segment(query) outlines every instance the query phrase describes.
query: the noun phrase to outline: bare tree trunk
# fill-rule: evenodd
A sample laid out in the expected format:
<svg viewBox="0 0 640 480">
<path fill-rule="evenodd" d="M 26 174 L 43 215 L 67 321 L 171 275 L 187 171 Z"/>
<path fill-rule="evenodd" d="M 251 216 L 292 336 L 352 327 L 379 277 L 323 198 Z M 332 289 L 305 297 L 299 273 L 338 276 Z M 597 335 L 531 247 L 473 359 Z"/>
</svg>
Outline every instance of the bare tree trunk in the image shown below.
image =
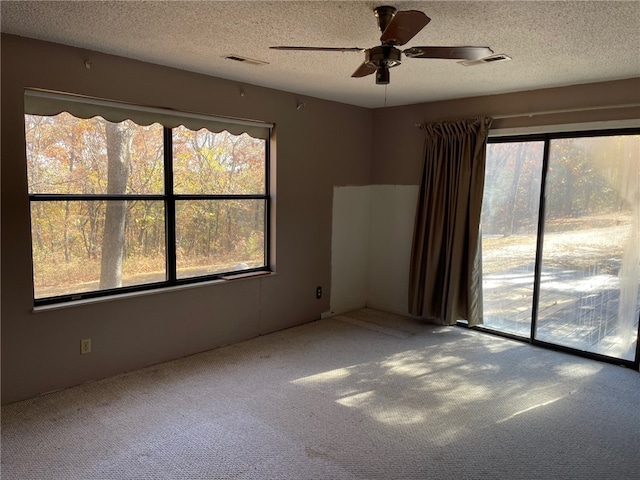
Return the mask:
<svg viewBox="0 0 640 480">
<path fill-rule="evenodd" d="M 69 230 L 70 208 L 70 201 L 67 200 L 65 206 L 64 230 L 63 235 L 64 233 L 64 250 L 65 262 L 68 263 L 70 262 L 70 255 L 69 234 Z"/>
<path fill-rule="evenodd" d="M 507 235 L 515 235 L 517 228 L 517 222 L 519 219 L 515 218 L 521 213 L 518 209 L 518 193 L 523 161 L 524 145 L 523 143 L 519 143 L 515 160 L 514 173 L 511 188 L 511 195 L 512 203 L 510 213 L 509 230 Z"/>
<path fill-rule="evenodd" d="M 100 289 L 115 288 L 122 286 L 122 263 L 124 254 L 125 238 L 126 201 L 106 201 L 106 207 L 102 249 Z M 113 194 L 125 194 L 128 175 L 129 143 L 131 139 L 123 123 L 115 124 L 106 122 L 106 131 L 108 165 L 107 192 Z"/>
<path fill-rule="evenodd" d="M 39 222 L 32 227 L 37 241 L 38 250 L 42 252 L 44 245 L 42 234 L 42 227 Z M 36 218 L 43 218 L 43 209 L 42 202 L 35 202 L 34 204 L 37 211 Z"/>
<path fill-rule="evenodd" d="M 64 248 L 65 262 L 69 263 L 70 261 L 69 229 L 70 211 L 70 203 L 67 199 L 65 206 L 64 231 Z M 69 160 L 69 172 L 72 173 L 74 169 L 75 163 L 75 152 L 72 151 Z M 72 135 L 72 141 L 75 146 L 75 142 L 76 144 L 75 135 Z"/>
</svg>

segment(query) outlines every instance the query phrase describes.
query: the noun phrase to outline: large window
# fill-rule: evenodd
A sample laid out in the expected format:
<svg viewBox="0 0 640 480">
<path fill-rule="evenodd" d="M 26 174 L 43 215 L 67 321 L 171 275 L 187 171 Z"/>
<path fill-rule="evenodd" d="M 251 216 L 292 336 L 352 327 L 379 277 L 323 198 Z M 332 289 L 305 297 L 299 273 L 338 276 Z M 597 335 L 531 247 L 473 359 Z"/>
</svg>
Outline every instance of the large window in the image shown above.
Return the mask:
<svg viewBox="0 0 640 480">
<path fill-rule="evenodd" d="M 554 134 L 523 137 L 489 139 L 482 216 L 482 245 L 484 328 L 510 335 L 528 338 L 531 342 L 581 352 L 590 356 L 638 365 L 638 323 L 640 316 L 640 133 L 636 130 Z"/>
<path fill-rule="evenodd" d="M 154 109 L 141 110 L 141 117 L 132 107 L 95 103 L 64 96 L 39 93 L 25 96 L 25 130 L 32 241 L 34 297 L 36 305 L 213 279 L 235 274 L 268 270 L 269 210 L 269 127 L 260 125 L 258 129 L 203 117 L 179 117 Z"/>
</svg>

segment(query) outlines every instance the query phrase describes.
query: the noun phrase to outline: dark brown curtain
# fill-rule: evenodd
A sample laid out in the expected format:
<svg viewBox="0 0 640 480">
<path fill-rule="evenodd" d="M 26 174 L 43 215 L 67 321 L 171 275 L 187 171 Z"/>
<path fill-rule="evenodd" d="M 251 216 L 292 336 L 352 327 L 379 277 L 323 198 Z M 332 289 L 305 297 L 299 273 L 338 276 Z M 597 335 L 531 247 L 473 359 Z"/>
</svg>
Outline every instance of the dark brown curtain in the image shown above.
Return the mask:
<svg viewBox="0 0 640 480">
<path fill-rule="evenodd" d="M 482 284 L 480 242 L 480 220 L 485 168 L 486 145 L 491 118 L 480 117 L 472 119 L 425 124 L 420 125 L 425 135 L 424 166 L 417 208 L 411 259 L 409 286 L 409 312 L 439 325 L 451 325 L 460 319 L 466 319 L 470 325 L 482 324 Z"/>
</svg>

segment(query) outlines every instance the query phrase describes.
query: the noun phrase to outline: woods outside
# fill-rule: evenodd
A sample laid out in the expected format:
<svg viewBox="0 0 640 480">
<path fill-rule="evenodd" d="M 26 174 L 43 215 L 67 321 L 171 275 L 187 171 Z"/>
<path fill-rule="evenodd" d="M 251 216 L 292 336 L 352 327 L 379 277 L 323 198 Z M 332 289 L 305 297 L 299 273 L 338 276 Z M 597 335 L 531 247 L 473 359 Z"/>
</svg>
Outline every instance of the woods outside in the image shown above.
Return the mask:
<svg viewBox="0 0 640 480">
<path fill-rule="evenodd" d="M 63 195 L 64 199 L 31 202 L 35 298 L 166 280 L 166 202 L 159 196 L 165 194 L 163 126 L 157 124 L 141 126 L 129 121 L 111 124 L 100 117 L 82 120 L 65 113 L 54 116 L 25 115 L 29 193 Z M 580 242 L 545 242 L 549 264 L 587 270 L 596 262 L 616 275 L 625 252 L 638 243 L 632 232 L 638 229 L 640 202 L 638 198 L 640 142 L 639 136 L 553 139 L 547 182 L 545 237 L 551 239 L 554 233 L 580 235 Z M 543 141 L 491 144 L 489 150 L 482 220 L 485 272 L 499 271 L 523 262 L 519 250 L 535 248 L 542 168 Z M 264 199 L 177 199 L 175 205 L 175 254 L 178 279 L 264 265 Z M 237 194 L 265 194 L 265 141 L 249 137 L 176 127 L 172 130 L 173 188 L 176 195 Z M 86 195 L 127 194 L 127 200 L 92 199 Z M 588 258 L 580 254 L 570 255 L 568 249 L 580 250 L 596 245 Z"/>
<path fill-rule="evenodd" d="M 545 207 L 545 240 L 545 251 L 558 266 L 587 268 L 581 261 L 595 262 L 594 258 L 578 258 L 565 249 L 554 249 L 554 234 L 572 232 L 574 248 L 593 246 L 591 253 L 605 260 L 614 257 L 621 259 L 624 252 L 637 244 L 637 226 L 640 221 L 640 136 L 613 136 L 560 139 L 553 140 L 551 145 Z M 483 248 L 492 261 L 483 265 L 483 271 L 498 271 L 509 265 L 515 258 L 507 254 L 508 249 L 520 245 L 535 248 L 537 234 L 544 141 L 491 144 L 489 150 L 482 218 Z M 497 251 L 507 249 L 502 257 Z"/>
<path fill-rule="evenodd" d="M 616 348 L 619 355 L 632 356 L 636 336 L 640 303 L 638 298 L 640 275 L 640 135 L 612 136 L 554 139 L 550 141 L 544 210 L 544 232 L 542 237 L 541 284 L 538 311 L 537 338 L 608 355 Z M 531 319 L 542 177 L 543 141 L 519 142 L 489 144 L 482 221 L 482 257 L 485 325 L 508 332 L 528 336 Z"/>
<path fill-rule="evenodd" d="M 111 123 L 99 117 L 81 119 L 62 113 L 55 116 L 25 115 L 29 194 L 64 195 L 63 199 L 30 202 L 34 269 L 34 285 L 36 298 L 162 281 L 166 280 L 165 200 L 161 197 L 165 192 L 163 127 L 157 124 L 142 127 L 130 121 Z M 264 199 L 233 199 L 190 198 L 175 200 L 176 263 L 178 279 L 264 265 Z M 172 129 L 173 157 L 173 190 L 176 195 L 224 195 L 265 193 L 265 141 L 244 135 L 236 136 L 226 132 L 192 131 L 182 126 Z M 94 199 L 88 196 L 106 194 L 127 195 L 126 200 Z"/>
</svg>

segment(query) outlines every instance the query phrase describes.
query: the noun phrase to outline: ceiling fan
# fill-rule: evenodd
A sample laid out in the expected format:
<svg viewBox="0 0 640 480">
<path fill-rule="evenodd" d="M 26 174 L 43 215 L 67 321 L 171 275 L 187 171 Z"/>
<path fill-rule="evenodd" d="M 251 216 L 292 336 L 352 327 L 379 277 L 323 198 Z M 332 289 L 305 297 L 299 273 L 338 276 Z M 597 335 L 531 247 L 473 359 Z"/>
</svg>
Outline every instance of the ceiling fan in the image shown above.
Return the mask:
<svg viewBox="0 0 640 480">
<path fill-rule="evenodd" d="M 389 69 L 401 64 L 401 58 L 402 54 L 410 58 L 477 60 L 494 54 L 490 47 L 466 46 L 419 46 L 401 50 L 395 47 L 405 45 L 432 20 L 425 13 L 415 10 L 399 11 L 393 6 L 378 6 L 374 11 L 381 33 L 381 45 L 366 49 L 359 48 L 284 46 L 272 46 L 271 49 L 284 50 L 355 52 L 365 52 L 365 60 L 352 75 L 352 77 L 362 77 L 376 73 L 376 84 L 388 84 L 390 79 Z"/>
</svg>

